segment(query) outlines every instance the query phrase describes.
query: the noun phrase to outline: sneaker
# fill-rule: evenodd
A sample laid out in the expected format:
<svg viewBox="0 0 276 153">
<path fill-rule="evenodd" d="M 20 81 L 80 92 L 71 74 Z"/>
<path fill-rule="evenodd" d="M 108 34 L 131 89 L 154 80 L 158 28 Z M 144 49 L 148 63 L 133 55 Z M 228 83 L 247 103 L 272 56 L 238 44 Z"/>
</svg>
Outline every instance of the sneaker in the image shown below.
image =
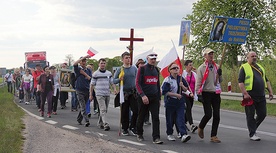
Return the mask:
<svg viewBox="0 0 276 153">
<path fill-rule="evenodd" d="M 110 129 L 109 125 L 107 124 L 109 123 L 105 123 L 104 127 L 104 131 L 109 131 Z"/>
<path fill-rule="evenodd" d="M 98 126 L 100 129 L 104 129 L 104 125 L 100 124 L 102 125 L 98 125 Z"/>
<path fill-rule="evenodd" d="M 51 118 L 51 114 L 49 112 L 47 115 L 48 118 Z"/>
<path fill-rule="evenodd" d="M 43 117 L 44 116 L 44 112 L 41 111 L 40 116 Z"/>
<path fill-rule="evenodd" d="M 198 128 L 198 135 L 202 140 L 204 137 L 204 130 L 200 128 Z"/>
<path fill-rule="evenodd" d="M 123 136 L 128 136 L 129 134 L 128 130 L 124 130 L 123 128 L 122 133 Z"/>
<path fill-rule="evenodd" d="M 162 141 L 158 138 L 154 140 L 153 143 L 156 144 L 163 144 L 163 141 Z"/>
<path fill-rule="evenodd" d="M 182 135 L 181 137 L 181 133 L 178 133 L 177 138 L 181 139 Z"/>
<path fill-rule="evenodd" d="M 137 139 L 139 142 L 144 141 L 144 137 L 141 135 L 137 135 Z"/>
<path fill-rule="evenodd" d="M 89 121 L 88 123 L 87 121 L 84 126 L 87 127 L 90 125 Z"/>
<path fill-rule="evenodd" d="M 130 131 L 131 134 L 135 136 L 137 135 L 137 132 L 135 128 L 131 128 Z"/>
<path fill-rule="evenodd" d="M 98 110 L 95 110 L 94 113 L 95 116 L 98 112 Z"/>
<path fill-rule="evenodd" d="M 57 115 L 57 113 L 55 112 L 51 113 L 54 115 Z"/>
<path fill-rule="evenodd" d="M 91 118 L 91 112 L 90 114 L 89 112 L 87 116 L 90 118 Z"/>
<path fill-rule="evenodd" d="M 195 131 L 199 128 L 197 126 L 193 125 L 191 127 L 191 132 L 194 133 L 195 133 Z"/>
<path fill-rule="evenodd" d="M 30 103 L 29 102 L 25 102 L 25 105 L 29 105 Z"/>
<path fill-rule="evenodd" d="M 254 134 L 251 138 L 250 136 L 250 140 L 255 141 L 260 141 L 262 139 L 259 137 L 255 135 L 257 134 Z"/>
<path fill-rule="evenodd" d="M 221 142 L 218 138 L 217 136 L 213 136 L 213 138 L 212 136 L 210 141 L 216 143 L 220 143 Z"/>
<path fill-rule="evenodd" d="M 169 141 L 175 141 L 176 140 L 174 136 L 172 135 L 168 135 L 167 138 Z"/>
<path fill-rule="evenodd" d="M 181 141 L 182 142 L 184 143 L 190 140 L 191 138 L 191 136 L 187 134 L 186 134 L 182 136 Z"/>
<path fill-rule="evenodd" d="M 41 112 L 41 109 L 38 109 L 38 112 Z"/>
<path fill-rule="evenodd" d="M 144 125 L 150 125 L 152 124 L 148 121 L 146 121 L 145 120 Z"/>
<path fill-rule="evenodd" d="M 82 120 L 77 119 L 77 122 L 80 124 L 78 125 L 82 125 Z"/>
</svg>

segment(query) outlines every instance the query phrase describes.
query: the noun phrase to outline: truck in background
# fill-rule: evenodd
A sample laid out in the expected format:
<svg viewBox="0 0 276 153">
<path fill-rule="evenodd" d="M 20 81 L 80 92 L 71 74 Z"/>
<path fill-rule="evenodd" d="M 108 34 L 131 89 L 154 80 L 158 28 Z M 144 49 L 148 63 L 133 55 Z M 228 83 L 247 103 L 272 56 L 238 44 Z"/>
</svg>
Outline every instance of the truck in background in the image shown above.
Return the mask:
<svg viewBox="0 0 276 153">
<path fill-rule="evenodd" d="M 30 68 L 34 69 L 37 64 L 40 64 L 42 68 L 46 66 L 46 65 L 49 66 L 49 62 L 46 59 L 46 51 L 39 51 L 35 52 L 25 52 L 25 58 L 24 69 L 29 68 Z"/>
</svg>

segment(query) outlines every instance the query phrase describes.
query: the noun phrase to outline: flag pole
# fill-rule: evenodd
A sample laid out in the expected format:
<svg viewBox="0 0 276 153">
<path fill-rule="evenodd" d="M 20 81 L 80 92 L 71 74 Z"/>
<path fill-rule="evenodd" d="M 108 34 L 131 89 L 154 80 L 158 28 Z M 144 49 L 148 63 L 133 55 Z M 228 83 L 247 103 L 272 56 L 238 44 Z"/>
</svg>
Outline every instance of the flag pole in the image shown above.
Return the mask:
<svg viewBox="0 0 276 153">
<path fill-rule="evenodd" d="M 225 43 L 222 53 L 221 61 L 220 62 L 219 67 L 222 68 L 223 60 L 225 55 L 226 49 L 226 47 L 227 43 Z"/>
</svg>

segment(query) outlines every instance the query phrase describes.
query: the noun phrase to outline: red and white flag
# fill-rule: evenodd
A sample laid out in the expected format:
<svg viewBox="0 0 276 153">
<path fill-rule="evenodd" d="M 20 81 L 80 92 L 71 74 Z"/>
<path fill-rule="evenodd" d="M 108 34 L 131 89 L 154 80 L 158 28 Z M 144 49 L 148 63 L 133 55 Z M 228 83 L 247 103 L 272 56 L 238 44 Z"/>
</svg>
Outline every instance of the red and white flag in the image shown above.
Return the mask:
<svg viewBox="0 0 276 153">
<path fill-rule="evenodd" d="M 98 53 L 96 50 L 91 47 L 90 47 L 87 52 L 87 54 L 91 56 L 92 57 Z"/>
<path fill-rule="evenodd" d="M 168 66 L 173 62 L 174 62 L 178 65 L 180 69 L 180 73 L 181 73 L 182 73 L 183 69 L 182 71 L 182 65 L 176 50 L 175 46 L 173 46 L 171 50 L 162 58 L 164 59 L 161 59 L 157 66 L 160 68 L 161 68 L 161 74 L 164 78 L 170 75 L 170 73 L 168 71 Z M 180 75 L 181 75 L 181 74 L 178 74 Z"/>
</svg>

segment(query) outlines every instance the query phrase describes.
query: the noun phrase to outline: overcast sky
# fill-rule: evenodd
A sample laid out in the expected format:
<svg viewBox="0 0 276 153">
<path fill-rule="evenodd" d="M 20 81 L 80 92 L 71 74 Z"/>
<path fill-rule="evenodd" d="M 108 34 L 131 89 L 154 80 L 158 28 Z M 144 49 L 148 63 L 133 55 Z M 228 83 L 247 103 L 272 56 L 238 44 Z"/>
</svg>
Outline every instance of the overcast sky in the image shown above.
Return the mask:
<svg viewBox="0 0 276 153">
<path fill-rule="evenodd" d="M 85 55 L 90 46 L 100 52 L 92 58 L 98 59 L 104 57 L 112 58 L 121 55 L 129 44 L 129 42 L 120 42 L 119 37 L 129 37 L 130 28 L 134 28 L 134 37 L 144 38 L 144 42 L 134 42 L 134 56 L 151 49 L 153 47 L 158 56 L 159 60 L 172 48 L 172 39 L 176 46 L 178 46 L 180 29 L 180 23 L 183 17 L 192 12 L 192 4 L 197 0 L 140 0 L 136 1 L 128 0 L 0 0 L 0 49 L 1 53 L 0 60 L 0 67 L 13 68 L 23 66 L 25 58 L 24 52 L 43 51 L 47 51 L 47 60 L 52 64 L 61 63 L 65 61 L 65 55 L 72 54 L 75 59 Z M 182 56 L 181 47 L 176 47 L 181 58 Z"/>
</svg>

